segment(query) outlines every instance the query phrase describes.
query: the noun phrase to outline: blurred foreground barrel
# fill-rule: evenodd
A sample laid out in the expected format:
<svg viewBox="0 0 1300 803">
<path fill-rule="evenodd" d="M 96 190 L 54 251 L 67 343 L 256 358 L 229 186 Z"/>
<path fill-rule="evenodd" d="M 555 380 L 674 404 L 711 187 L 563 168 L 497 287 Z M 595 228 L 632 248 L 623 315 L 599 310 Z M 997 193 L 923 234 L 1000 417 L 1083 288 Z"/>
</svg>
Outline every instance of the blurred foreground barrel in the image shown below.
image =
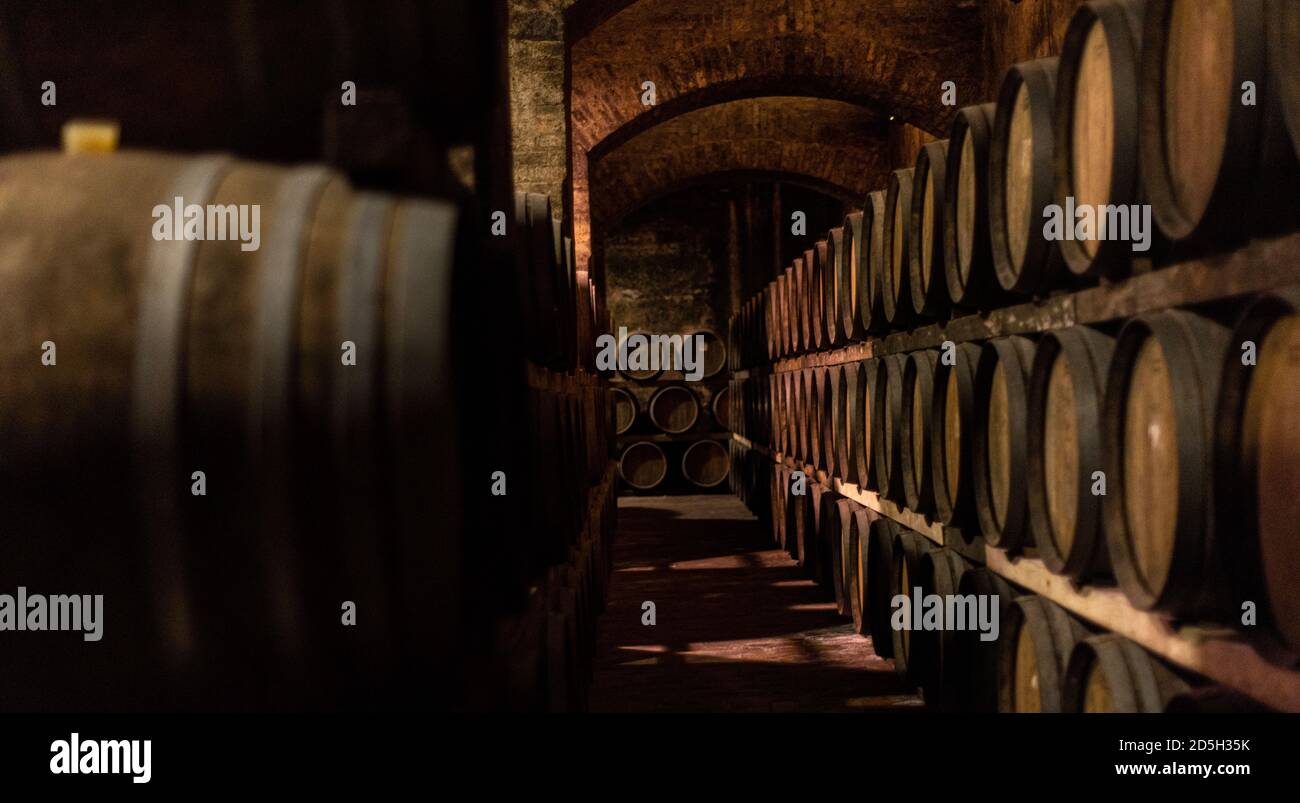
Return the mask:
<svg viewBox="0 0 1300 803">
<path fill-rule="evenodd" d="M 639 490 L 649 490 L 655 488 L 667 477 L 668 462 L 663 450 L 657 445 L 649 441 L 631 444 L 625 449 L 620 457 L 619 464 L 620 476 L 633 488 Z"/>
<path fill-rule="evenodd" d="M 1260 602 L 1261 618 L 1293 649 L 1300 650 L 1300 599 L 1295 592 L 1295 578 L 1300 576 L 1300 540 L 1296 536 L 1296 523 L 1300 518 L 1300 385 L 1295 378 L 1300 374 L 1300 288 L 1259 297 L 1245 309 L 1231 334 L 1223 365 L 1215 443 L 1216 527 L 1233 545 L 1222 552 L 1231 572 L 1234 597 Z"/>
<path fill-rule="evenodd" d="M 1187 684 L 1162 663 L 1132 641 L 1117 635 L 1105 634 L 1084 639 L 1075 646 L 1067 664 L 1062 691 L 1062 711 L 1068 713 L 1162 713 L 1171 698 L 1187 690 Z"/>
<path fill-rule="evenodd" d="M 1046 333 L 1038 343 L 1030 382 L 1028 436 L 1029 511 L 1040 556 L 1050 570 L 1077 579 L 1106 574 L 1110 568 L 1101 525 L 1102 490 L 1119 480 L 1104 474 L 1101 406 L 1115 339 L 1092 327 L 1076 326 Z"/>
<path fill-rule="evenodd" d="M 1041 596 L 1025 596 L 1015 600 L 1002 621 L 999 643 L 999 711 L 1006 713 L 1059 713 L 1065 710 L 1062 689 L 1067 666 L 1076 644 L 1088 635 L 1086 628 L 1060 606 Z"/>
<path fill-rule="evenodd" d="M 1033 546 L 1027 511 L 1028 391 L 1035 346 L 1027 337 L 1012 336 L 993 339 L 983 345 L 975 377 L 976 422 L 971 463 L 973 476 L 976 509 L 982 535 L 990 545 L 1014 552 Z"/>
<path fill-rule="evenodd" d="M 1044 236 L 1044 212 L 1054 199 L 1054 145 L 1052 121 L 1058 58 L 1052 57 L 1014 65 L 1006 74 L 999 92 L 989 163 L 989 218 L 992 252 L 997 275 L 1002 289 L 1021 296 L 1036 295 L 1052 287 L 1064 272 L 1058 243 Z"/>
</svg>

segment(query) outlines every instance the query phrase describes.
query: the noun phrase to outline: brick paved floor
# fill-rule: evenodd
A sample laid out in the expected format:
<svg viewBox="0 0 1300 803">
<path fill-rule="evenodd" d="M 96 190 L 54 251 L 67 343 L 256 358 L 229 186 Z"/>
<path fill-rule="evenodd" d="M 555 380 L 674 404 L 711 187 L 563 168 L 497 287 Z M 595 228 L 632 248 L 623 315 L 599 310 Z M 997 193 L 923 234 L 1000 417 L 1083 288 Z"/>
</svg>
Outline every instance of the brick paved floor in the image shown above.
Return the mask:
<svg viewBox="0 0 1300 803">
<path fill-rule="evenodd" d="M 834 603 L 774 544 L 741 502 L 728 494 L 666 497 L 625 497 L 619 500 L 619 526 L 609 604 L 599 623 L 595 678 L 589 701 L 591 711 L 723 711 L 727 712 L 921 710 L 921 700 L 894 676 L 891 662 L 876 656 L 868 639 L 854 635 L 848 621 L 836 614 Z M 641 624 L 643 601 L 655 602 L 657 622 L 653 627 Z"/>
</svg>

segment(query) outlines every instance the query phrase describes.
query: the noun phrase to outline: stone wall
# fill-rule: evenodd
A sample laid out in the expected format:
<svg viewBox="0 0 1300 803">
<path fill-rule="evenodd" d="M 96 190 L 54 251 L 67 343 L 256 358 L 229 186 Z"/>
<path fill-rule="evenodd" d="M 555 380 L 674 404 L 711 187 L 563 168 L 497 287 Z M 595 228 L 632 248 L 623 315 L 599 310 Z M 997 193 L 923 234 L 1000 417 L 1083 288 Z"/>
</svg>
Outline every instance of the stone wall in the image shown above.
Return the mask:
<svg viewBox="0 0 1300 803">
<path fill-rule="evenodd" d="M 563 189 L 567 171 L 563 31 L 563 12 L 574 0 L 509 0 L 509 59 L 511 94 L 511 123 L 514 154 L 514 180 L 516 189 L 549 194 L 558 208 L 564 204 Z"/>
</svg>

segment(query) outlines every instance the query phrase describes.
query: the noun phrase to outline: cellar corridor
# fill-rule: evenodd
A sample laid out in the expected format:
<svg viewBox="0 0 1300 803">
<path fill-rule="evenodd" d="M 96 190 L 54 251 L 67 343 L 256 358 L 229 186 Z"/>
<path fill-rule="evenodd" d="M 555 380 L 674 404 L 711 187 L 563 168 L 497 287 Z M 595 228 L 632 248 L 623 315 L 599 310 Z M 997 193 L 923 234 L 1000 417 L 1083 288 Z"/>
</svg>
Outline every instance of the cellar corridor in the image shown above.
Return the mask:
<svg viewBox="0 0 1300 803">
<path fill-rule="evenodd" d="M 621 497 L 608 609 L 600 619 L 594 680 L 589 699 L 590 710 L 598 712 L 727 712 L 895 710 L 922 710 L 922 703 L 893 672 L 891 663 L 874 655 L 868 640 L 854 634 L 850 624 L 836 615 L 835 606 L 784 551 L 774 546 L 755 518 L 736 497 L 727 495 Z M 643 624 L 645 602 L 654 602 L 655 625 Z"/>
</svg>

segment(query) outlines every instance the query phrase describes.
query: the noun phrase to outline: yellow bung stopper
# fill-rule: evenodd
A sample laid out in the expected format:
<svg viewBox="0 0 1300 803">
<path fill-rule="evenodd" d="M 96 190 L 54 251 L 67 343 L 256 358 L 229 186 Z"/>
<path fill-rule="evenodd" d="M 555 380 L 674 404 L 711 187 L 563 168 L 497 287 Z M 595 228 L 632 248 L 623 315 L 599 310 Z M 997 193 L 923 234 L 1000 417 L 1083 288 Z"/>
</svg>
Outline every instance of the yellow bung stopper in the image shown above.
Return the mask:
<svg viewBox="0 0 1300 803">
<path fill-rule="evenodd" d="M 65 123 L 62 129 L 62 147 L 65 154 L 93 153 L 111 153 L 116 151 L 119 143 L 120 127 L 116 121 L 108 120 L 74 119 Z"/>
</svg>

